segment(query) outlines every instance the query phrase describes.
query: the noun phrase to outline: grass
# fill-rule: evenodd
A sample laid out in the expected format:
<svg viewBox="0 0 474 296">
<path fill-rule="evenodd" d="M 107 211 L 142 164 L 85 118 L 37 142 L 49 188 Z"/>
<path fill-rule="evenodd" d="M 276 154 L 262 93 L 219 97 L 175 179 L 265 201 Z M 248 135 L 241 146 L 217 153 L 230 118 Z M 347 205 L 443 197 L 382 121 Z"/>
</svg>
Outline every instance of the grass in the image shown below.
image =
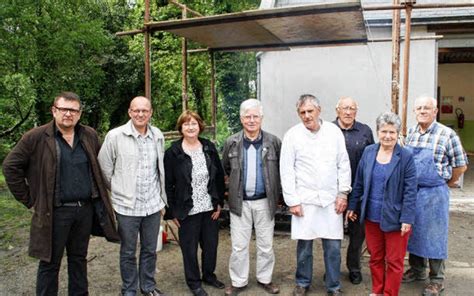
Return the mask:
<svg viewBox="0 0 474 296">
<path fill-rule="evenodd" d="M 31 214 L 29 210 L 20 203 L 16 201 L 6 187 L 3 174 L 0 173 L 0 250 L 6 251 L 25 244 L 25 238 L 27 238 L 28 230 L 30 224 Z"/>
</svg>

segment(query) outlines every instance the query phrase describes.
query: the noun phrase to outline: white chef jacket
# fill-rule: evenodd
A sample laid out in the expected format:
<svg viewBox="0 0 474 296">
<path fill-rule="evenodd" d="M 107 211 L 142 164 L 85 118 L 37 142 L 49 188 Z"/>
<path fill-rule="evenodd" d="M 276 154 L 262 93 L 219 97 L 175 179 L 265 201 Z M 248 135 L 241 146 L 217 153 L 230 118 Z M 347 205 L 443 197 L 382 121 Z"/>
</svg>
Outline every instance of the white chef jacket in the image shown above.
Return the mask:
<svg viewBox="0 0 474 296">
<path fill-rule="evenodd" d="M 332 123 L 327 121 L 321 121 L 319 130 L 314 133 L 309 130 L 301 123 L 288 130 L 284 137 L 281 150 L 280 165 L 281 182 L 285 201 L 288 206 L 302 205 L 304 217 L 292 217 L 292 239 L 312 239 L 316 238 L 343 239 L 342 213 L 338 215 L 335 211 L 335 201 L 338 193 L 348 194 L 351 190 L 351 174 L 349 158 L 346 150 L 344 137 L 340 129 Z"/>
</svg>

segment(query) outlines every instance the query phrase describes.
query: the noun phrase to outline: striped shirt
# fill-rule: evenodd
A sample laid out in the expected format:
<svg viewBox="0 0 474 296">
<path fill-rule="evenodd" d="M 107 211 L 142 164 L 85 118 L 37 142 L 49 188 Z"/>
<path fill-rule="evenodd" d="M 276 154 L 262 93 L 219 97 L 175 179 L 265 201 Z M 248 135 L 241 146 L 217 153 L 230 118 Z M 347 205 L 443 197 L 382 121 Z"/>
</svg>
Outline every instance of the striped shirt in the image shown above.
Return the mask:
<svg viewBox="0 0 474 296">
<path fill-rule="evenodd" d="M 148 130 L 144 136 L 138 133 L 132 125 L 133 133 L 133 137 L 135 137 L 138 147 L 138 164 L 136 186 L 135 192 L 136 198 L 135 204 L 133 208 L 125 207 L 114 203 L 115 211 L 122 215 L 140 217 L 151 215 L 161 210 L 165 206 L 160 197 L 160 193 L 159 178 L 157 166 L 157 157 L 158 157 L 156 144 L 150 131 Z"/>
<path fill-rule="evenodd" d="M 456 133 L 451 129 L 440 123 L 434 121 L 424 133 L 420 132 L 419 124 L 409 129 L 406 141 L 406 145 L 409 146 L 429 148 L 433 150 L 435 164 L 439 175 L 446 180 L 451 179 L 453 167 L 459 167 L 467 165 L 468 161 L 460 140 Z"/>
</svg>

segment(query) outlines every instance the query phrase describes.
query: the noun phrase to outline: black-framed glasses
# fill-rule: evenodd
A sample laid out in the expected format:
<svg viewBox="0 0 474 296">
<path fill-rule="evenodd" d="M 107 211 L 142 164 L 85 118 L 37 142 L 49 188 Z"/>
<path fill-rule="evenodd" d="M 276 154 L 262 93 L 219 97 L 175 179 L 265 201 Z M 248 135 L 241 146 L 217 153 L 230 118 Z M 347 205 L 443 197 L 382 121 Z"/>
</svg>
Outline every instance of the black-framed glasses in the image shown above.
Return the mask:
<svg viewBox="0 0 474 296">
<path fill-rule="evenodd" d="M 76 115 L 80 113 L 81 111 L 80 109 L 66 108 L 55 106 L 53 107 L 60 112 L 60 113 L 64 115 L 68 113 L 68 112 L 72 115 Z"/>
</svg>

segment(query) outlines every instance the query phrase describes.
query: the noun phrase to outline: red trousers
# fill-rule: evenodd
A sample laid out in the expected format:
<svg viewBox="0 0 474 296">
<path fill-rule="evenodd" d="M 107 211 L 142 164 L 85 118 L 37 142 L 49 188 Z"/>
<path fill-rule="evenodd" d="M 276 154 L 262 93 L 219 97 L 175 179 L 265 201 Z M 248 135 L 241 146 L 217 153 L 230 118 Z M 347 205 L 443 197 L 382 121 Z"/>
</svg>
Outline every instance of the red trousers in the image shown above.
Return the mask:
<svg viewBox="0 0 474 296">
<path fill-rule="evenodd" d="M 406 252 L 408 240 L 411 231 L 403 236 L 401 236 L 401 231 L 383 232 L 380 228 L 379 223 L 375 223 L 365 219 L 366 240 L 367 246 L 370 256 L 369 266 L 371 271 L 372 281 L 372 293 L 394 296 L 399 294 L 399 290 L 403 274 L 404 264 L 404 257 Z"/>
</svg>

